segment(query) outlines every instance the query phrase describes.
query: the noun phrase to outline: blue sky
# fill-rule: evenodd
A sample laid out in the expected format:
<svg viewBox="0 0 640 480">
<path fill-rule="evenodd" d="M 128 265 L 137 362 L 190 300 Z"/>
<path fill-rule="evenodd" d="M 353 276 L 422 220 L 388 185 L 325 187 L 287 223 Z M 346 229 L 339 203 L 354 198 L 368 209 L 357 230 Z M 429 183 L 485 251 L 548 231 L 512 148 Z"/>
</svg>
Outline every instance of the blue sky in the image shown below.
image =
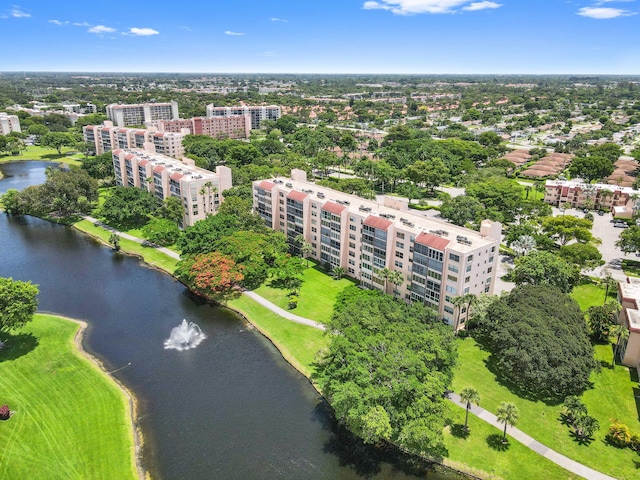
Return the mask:
<svg viewBox="0 0 640 480">
<path fill-rule="evenodd" d="M 178 2 L 140 0 L 78 1 L 21 0 L 17 3 L 0 0 L 0 32 L 7 43 L 0 51 L 0 71 L 198 72 L 337 73 L 523 73 L 640 74 L 640 0 L 270 0 L 194 0 Z"/>
</svg>

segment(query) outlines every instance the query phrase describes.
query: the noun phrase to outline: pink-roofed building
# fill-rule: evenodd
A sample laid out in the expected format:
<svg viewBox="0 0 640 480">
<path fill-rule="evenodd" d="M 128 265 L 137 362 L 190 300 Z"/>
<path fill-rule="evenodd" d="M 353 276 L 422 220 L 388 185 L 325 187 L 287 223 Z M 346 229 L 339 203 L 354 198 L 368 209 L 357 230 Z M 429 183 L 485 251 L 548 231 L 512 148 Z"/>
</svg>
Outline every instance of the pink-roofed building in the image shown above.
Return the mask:
<svg viewBox="0 0 640 480">
<path fill-rule="evenodd" d="M 292 252 L 299 253 L 300 245 L 296 239 L 301 235 L 313 250 L 309 256 L 329 268 L 342 267 L 364 287 L 385 290 L 411 302 L 419 301 L 438 311 L 449 324 L 454 325 L 459 314 L 452 299 L 467 293 L 477 294 L 493 292 L 497 267 L 501 224 L 485 220 L 479 232 L 395 208 L 399 203 L 390 198 L 382 204 L 307 182 L 305 171 L 293 170 L 291 177 L 253 182 L 254 211 L 260 215 L 269 227 L 286 235 Z M 384 268 L 402 273 L 403 282 L 396 286 L 384 278 Z M 461 326 L 465 321 L 467 312 L 461 311 Z"/>
<path fill-rule="evenodd" d="M 112 151 L 114 169 L 117 185 L 144 189 L 152 193 L 161 201 L 169 197 L 175 197 L 181 199 L 184 211 L 182 226 L 189 226 L 209 215 L 215 214 L 223 200 L 222 192 L 232 187 L 232 180 L 231 171 L 228 167 L 218 166 L 215 173 L 163 155 L 143 150 L 116 149 Z"/>
<path fill-rule="evenodd" d="M 620 360 L 623 364 L 636 369 L 640 372 L 640 283 L 627 281 L 629 282 L 619 282 L 618 297 L 621 307 L 618 318 L 618 323 L 624 326 L 629 332 L 629 337 L 625 340 L 621 340 L 619 345 L 616 345 L 616 349 L 619 355 Z"/>
</svg>

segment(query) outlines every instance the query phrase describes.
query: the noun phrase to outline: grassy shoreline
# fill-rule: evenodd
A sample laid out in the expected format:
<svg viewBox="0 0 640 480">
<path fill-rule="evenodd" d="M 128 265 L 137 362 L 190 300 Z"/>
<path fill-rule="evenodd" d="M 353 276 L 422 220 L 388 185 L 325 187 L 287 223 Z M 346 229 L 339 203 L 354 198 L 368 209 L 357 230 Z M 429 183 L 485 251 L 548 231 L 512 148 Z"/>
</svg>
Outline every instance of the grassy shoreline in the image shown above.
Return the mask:
<svg viewBox="0 0 640 480">
<path fill-rule="evenodd" d="M 3 393 L 3 400 L 15 413 L 10 420 L 0 423 L 0 477 L 9 479 L 30 478 L 67 479 L 143 479 L 145 475 L 139 462 L 139 455 L 142 439 L 135 427 L 136 404 L 133 395 L 104 369 L 100 361 L 84 350 L 81 343 L 86 323 L 64 317 L 40 313 L 35 315 L 34 320 L 10 337 L 8 346 L 0 354 L 0 389 Z"/>
<path fill-rule="evenodd" d="M 73 166 L 79 166 L 83 163 L 74 156 L 78 155 L 75 149 L 68 147 L 63 147 L 60 155 L 55 150 L 38 146 L 28 146 L 25 150 L 18 155 L 0 155 L 0 163 L 7 163 L 17 161 L 47 161 L 67 164 Z M 74 155 L 68 155 L 72 153 Z"/>
</svg>

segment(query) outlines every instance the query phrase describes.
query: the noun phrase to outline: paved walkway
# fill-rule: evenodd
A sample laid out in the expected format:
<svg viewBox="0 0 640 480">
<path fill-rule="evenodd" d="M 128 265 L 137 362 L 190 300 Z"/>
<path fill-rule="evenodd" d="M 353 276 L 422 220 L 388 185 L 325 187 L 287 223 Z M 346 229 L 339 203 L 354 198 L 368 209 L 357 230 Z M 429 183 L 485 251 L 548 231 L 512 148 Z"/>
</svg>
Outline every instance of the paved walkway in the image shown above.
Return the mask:
<svg viewBox="0 0 640 480">
<path fill-rule="evenodd" d="M 295 315 L 277 306 L 254 292 L 245 290 L 243 294 L 280 316 L 290 321 L 312 327 L 321 330 L 326 330 L 325 325 L 306 318 Z M 124 232 L 121 232 L 109 226 L 90 216 L 84 216 L 85 219 L 100 227 L 117 234 L 122 238 L 128 239 L 137 243 L 142 244 L 144 240 Z M 171 257 L 179 260 L 180 256 L 178 253 L 163 247 L 156 247 L 157 250 L 162 252 Z"/>
<path fill-rule="evenodd" d="M 549 460 L 571 472 L 584 478 L 591 480 L 615 480 L 614 477 L 608 476 L 570 459 L 562 455 L 537 441 L 528 435 L 516 428 L 508 426 L 507 433 L 516 440 Z M 502 431 L 505 425 L 499 421 L 495 415 L 476 405 L 471 405 L 470 412 L 486 422 L 494 426 Z M 462 402 L 458 394 L 450 393 L 449 400 L 460 407 L 466 410 L 466 404 Z"/>
</svg>

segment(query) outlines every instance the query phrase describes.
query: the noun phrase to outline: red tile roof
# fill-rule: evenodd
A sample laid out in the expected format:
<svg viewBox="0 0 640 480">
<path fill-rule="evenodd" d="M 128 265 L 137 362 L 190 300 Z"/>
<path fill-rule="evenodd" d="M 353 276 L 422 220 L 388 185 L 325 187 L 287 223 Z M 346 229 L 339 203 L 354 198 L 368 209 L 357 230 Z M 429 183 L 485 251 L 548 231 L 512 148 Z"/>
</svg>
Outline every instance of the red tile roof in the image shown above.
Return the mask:
<svg viewBox="0 0 640 480">
<path fill-rule="evenodd" d="M 450 242 L 448 239 L 438 236 L 422 232 L 416 237 L 415 242 L 424 245 L 428 246 L 436 250 L 444 251 L 447 246 Z"/>
<path fill-rule="evenodd" d="M 272 182 L 267 181 L 263 181 L 258 184 L 259 189 L 260 188 L 266 190 L 272 190 L 275 186 L 276 185 Z"/>
<path fill-rule="evenodd" d="M 149 160 L 145 159 L 141 159 L 138 163 L 139 166 L 144 166 L 149 163 Z"/>
<path fill-rule="evenodd" d="M 341 205 L 328 201 L 322 205 L 322 210 L 323 210 L 327 211 L 336 215 L 341 215 L 341 214 L 346 208 L 345 206 Z"/>
<path fill-rule="evenodd" d="M 387 230 L 394 223 L 389 220 L 379 217 L 373 215 L 369 215 L 364 221 L 363 224 L 381 230 Z"/>
<path fill-rule="evenodd" d="M 286 197 L 299 202 L 305 201 L 303 200 L 308 197 L 308 196 L 309 195 L 299 191 L 291 191 Z"/>
<path fill-rule="evenodd" d="M 154 167 L 153 171 L 157 173 L 159 173 L 165 170 L 165 167 L 161 165 L 157 165 L 159 166 Z"/>
<path fill-rule="evenodd" d="M 130 153 L 125 156 L 126 161 L 127 160 L 131 160 L 136 157 L 135 156 L 133 153 Z"/>
<path fill-rule="evenodd" d="M 184 175 L 178 172 L 173 172 L 175 173 L 171 174 L 170 178 L 175 181 L 179 181 L 183 176 Z"/>
<path fill-rule="evenodd" d="M 117 149 L 112 152 L 113 155 L 118 155 L 123 152 L 123 149 Z"/>
</svg>

